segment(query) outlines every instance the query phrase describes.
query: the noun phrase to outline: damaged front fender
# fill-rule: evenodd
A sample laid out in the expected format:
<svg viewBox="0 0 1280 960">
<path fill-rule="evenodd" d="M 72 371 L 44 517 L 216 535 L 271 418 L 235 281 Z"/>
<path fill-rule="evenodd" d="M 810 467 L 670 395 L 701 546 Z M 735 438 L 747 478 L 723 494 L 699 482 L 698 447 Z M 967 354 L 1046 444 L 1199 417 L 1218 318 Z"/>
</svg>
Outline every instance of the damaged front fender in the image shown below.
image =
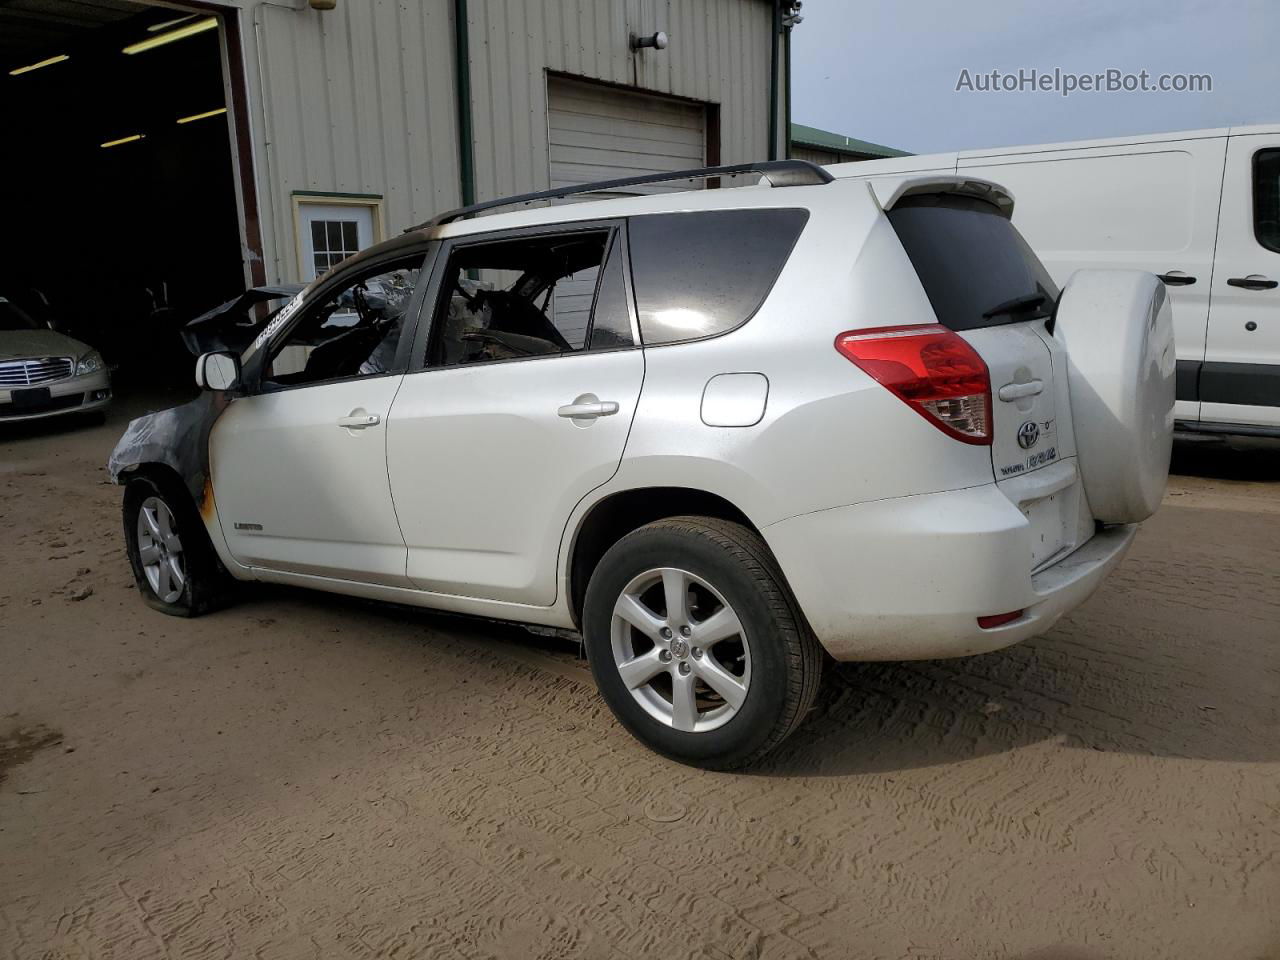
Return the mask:
<svg viewBox="0 0 1280 960">
<path fill-rule="evenodd" d="M 197 507 L 203 509 L 209 490 L 209 437 L 213 424 L 232 401 L 226 393 L 210 391 L 183 405 L 143 416 L 132 421 L 110 456 L 107 467 L 113 482 L 120 484 L 128 482 L 130 473 L 150 464 L 162 464 L 178 474 Z"/>
<path fill-rule="evenodd" d="M 198 508 L 207 513 L 210 497 L 209 437 L 213 424 L 233 399 L 231 393 L 209 390 L 188 403 L 132 420 L 106 464 L 113 482 L 120 484 L 127 482 L 130 473 L 149 465 L 161 464 L 177 473 Z M 214 349 L 245 349 L 242 358 L 247 378 L 254 378 L 265 358 L 264 348 L 272 337 L 299 309 L 308 289 L 296 283 L 257 287 L 193 320 L 184 331 L 184 338 L 191 351 L 198 353 Z M 290 297 L 283 307 L 273 313 L 261 329 L 232 322 L 253 305 Z M 253 338 L 246 349 L 243 341 L 251 334 Z"/>
</svg>

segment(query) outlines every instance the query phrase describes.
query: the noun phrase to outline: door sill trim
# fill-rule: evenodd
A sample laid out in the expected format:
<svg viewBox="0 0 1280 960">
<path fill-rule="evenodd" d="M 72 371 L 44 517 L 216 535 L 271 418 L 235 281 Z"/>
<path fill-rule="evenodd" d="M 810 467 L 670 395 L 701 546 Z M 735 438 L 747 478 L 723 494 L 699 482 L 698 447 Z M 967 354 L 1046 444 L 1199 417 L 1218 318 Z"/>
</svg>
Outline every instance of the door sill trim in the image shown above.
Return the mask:
<svg viewBox="0 0 1280 960">
<path fill-rule="evenodd" d="M 550 606 L 536 606 L 503 601 L 429 592 L 414 588 L 344 580 L 317 575 L 288 572 L 252 567 L 253 575 L 258 581 L 299 587 L 333 593 L 491 619 L 571 629 L 575 629 L 571 616 L 559 599 Z"/>
</svg>

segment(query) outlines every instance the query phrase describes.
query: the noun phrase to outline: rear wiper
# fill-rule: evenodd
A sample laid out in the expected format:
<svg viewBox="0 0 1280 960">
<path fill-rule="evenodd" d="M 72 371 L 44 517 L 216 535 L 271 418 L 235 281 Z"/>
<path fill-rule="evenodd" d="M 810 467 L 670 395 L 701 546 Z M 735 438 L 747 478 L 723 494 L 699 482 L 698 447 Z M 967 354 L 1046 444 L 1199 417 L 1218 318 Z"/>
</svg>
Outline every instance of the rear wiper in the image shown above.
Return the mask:
<svg viewBox="0 0 1280 960">
<path fill-rule="evenodd" d="M 1000 303 L 984 312 L 981 316 L 985 319 L 1000 315 L 1018 313 L 1031 310 L 1040 306 L 1045 302 L 1046 296 L 1042 293 L 1031 293 L 1012 298 Z"/>
</svg>

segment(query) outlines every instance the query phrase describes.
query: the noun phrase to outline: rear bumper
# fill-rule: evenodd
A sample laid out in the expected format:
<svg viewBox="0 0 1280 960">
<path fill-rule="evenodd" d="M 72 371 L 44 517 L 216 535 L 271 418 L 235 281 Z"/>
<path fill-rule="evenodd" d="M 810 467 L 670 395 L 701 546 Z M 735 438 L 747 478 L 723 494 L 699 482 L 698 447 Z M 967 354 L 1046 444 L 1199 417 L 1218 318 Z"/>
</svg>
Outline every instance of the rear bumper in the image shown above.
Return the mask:
<svg viewBox="0 0 1280 960">
<path fill-rule="evenodd" d="M 1104 528 L 1060 561 L 1031 575 L 1032 549 L 1028 524 L 1021 511 L 994 484 L 955 491 L 877 501 L 808 514 L 769 525 L 763 532 L 816 636 L 836 660 L 909 660 L 967 656 L 1002 648 L 1048 631 L 1059 618 L 1084 602 L 1123 558 L 1136 535 L 1136 524 Z M 1023 610 L 1021 618 L 992 630 L 978 627 L 977 617 Z"/>
<path fill-rule="evenodd" d="M 11 402 L 11 389 L 0 389 L 0 423 L 16 422 L 97 411 L 105 408 L 111 403 L 110 376 L 107 370 L 101 370 L 91 374 L 35 385 L 40 388 L 47 387 L 50 392 L 49 402 L 36 407 L 18 407 Z"/>
</svg>

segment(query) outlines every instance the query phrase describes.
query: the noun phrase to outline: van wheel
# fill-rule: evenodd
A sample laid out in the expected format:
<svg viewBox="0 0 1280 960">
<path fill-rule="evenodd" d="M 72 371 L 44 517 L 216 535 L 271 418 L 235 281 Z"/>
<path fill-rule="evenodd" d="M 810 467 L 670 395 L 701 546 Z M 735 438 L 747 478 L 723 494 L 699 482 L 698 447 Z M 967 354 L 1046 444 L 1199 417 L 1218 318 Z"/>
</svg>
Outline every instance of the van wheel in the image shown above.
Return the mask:
<svg viewBox="0 0 1280 960">
<path fill-rule="evenodd" d="M 184 617 L 199 616 L 223 604 L 228 597 L 231 581 L 216 554 L 190 497 L 177 481 L 143 476 L 131 479 L 125 487 L 123 521 L 128 556 L 139 592 L 148 605 L 166 614 Z"/>
<path fill-rule="evenodd" d="M 638 739 L 656 751 L 675 760 L 712 769 L 730 769 L 749 765 L 773 749 L 800 724 L 815 700 L 824 654 L 800 615 L 770 551 L 758 535 L 738 523 L 706 517 L 677 517 L 648 524 L 623 537 L 608 550 L 591 576 L 584 607 L 584 639 L 589 662 L 600 692 L 619 721 Z"/>
</svg>

